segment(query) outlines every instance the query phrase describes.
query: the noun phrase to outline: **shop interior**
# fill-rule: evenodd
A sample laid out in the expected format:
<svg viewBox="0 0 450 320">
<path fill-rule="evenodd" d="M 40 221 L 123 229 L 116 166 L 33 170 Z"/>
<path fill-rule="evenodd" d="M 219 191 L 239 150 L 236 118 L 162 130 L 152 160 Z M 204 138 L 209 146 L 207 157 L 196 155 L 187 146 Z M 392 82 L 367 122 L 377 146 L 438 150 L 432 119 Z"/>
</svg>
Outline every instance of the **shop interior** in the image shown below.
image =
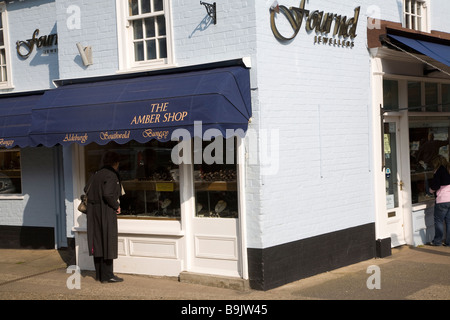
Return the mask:
<svg viewBox="0 0 450 320">
<path fill-rule="evenodd" d="M 86 180 L 101 167 L 102 157 L 106 151 L 115 151 L 121 155 L 119 172 L 125 193 L 120 199 L 121 205 L 121 213 L 118 218 L 139 219 L 180 219 L 181 215 L 180 194 L 180 167 L 172 161 L 172 150 L 179 143 L 174 141 L 164 142 L 153 140 L 144 144 L 133 141 L 123 144 L 111 142 L 103 146 L 92 144 L 85 147 L 85 158 Z M 200 141 L 201 151 L 201 161 L 194 163 L 193 170 L 194 191 L 196 203 L 196 217 L 207 218 L 238 218 L 238 212 L 236 148 L 235 138 L 227 139 L 218 137 L 209 141 Z M 200 159 L 193 155 L 192 159 Z"/>
</svg>

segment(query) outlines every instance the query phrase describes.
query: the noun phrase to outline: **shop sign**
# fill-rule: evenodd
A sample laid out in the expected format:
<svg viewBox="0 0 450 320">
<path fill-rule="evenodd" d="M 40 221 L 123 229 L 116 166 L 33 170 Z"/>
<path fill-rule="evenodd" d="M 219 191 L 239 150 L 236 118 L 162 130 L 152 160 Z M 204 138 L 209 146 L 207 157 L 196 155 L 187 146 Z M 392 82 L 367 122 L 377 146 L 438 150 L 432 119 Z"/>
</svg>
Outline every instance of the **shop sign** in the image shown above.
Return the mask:
<svg viewBox="0 0 450 320">
<path fill-rule="evenodd" d="M 39 37 L 39 29 L 36 29 L 33 34 L 31 39 L 23 41 L 16 41 L 16 50 L 18 55 L 24 59 L 26 59 L 30 56 L 33 51 L 35 47 L 40 48 L 49 48 L 58 45 L 58 39 L 57 34 L 44 35 Z M 56 52 L 56 49 L 45 49 L 44 53 L 51 53 Z"/>
<path fill-rule="evenodd" d="M 352 18 L 334 13 L 328 13 L 318 10 L 311 11 L 305 9 L 305 0 L 302 0 L 299 7 L 292 7 L 288 8 L 282 5 L 271 8 L 271 28 L 274 35 L 280 42 L 287 42 L 294 39 L 300 31 L 305 19 L 305 29 L 307 33 L 315 31 L 314 43 L 319 44 L 349 48 L 353 48 L 354 44 L 353 40 L 357 35 L 356 33 L 361 7 L 354 8 L 354 15 Z M 276 22 L 277 13 L 281 13 L 287 20 L 293 31 L 293 35 L 283 35 L 277 27 Z"/>
<path fill-rule="evenodd" d="M 2 138 L 0 140 L 0 147 L 10 147 L 14 144 L 14 140 L 6 140 Z"/>
<path fill-rule="evenodd" d="M 63 142 L 78 142 L 82 144 L 86 143 L 86 142 L 88 139 L 88 135 L 86 132 L 84 135 L 80 135 L 71 133 L 72 134 L 66 134 L 64 140 L 63 138 Z"/>
<path fill-rule="evenodd" d="M 158 131 L 154 131 L 151 129 L 147 129 L 142 132 L 142 136 L 145 138 L 155 138 L 159 140 L 166 139 L 167 139 L 169 135 L 169 131 L 165 130 Z"/>
<path fill-rule="evenodd" d="M 120 133 L 116 131 L 116 132 L 113 133 L 103 132 L 100 133 L 100 139 L 103 140 L 114 140 L 129 139 L 130 137 L 130 131 L 125 131 L 122 133 Z"/>
<path fill-rule="evenodd" d="M 184 120 L 188 114 L 188 111 L 183 111 L 171 112 L 168 110 L 169 106 L 169 102 L 165 102 L 163 103 L 155 103 L 151 104 L 150 109 L 150 114 L 139 115 L 134 117 L 130 124 L 132 125 L 143 124 L 166 123 L 176 122 L 180 122 Z"/>
<path fill-rule="evenodd" d="M 155 103 L 151 104 L 149 109 L 149 113 L 147 114 L 138 115 L 134 116 L 130 124 L 131 125 L 152 124 L 165 123 L 182 122 L 188 115 L 188 111 L 177 111 L 171 112 L 169 109 L 169 102 L 163 102 L 161 103 Z M 154 131 L 151 129 L 147 129 L 142 132 L 143 137 L 148 138 L 165 139 L 169 136 L 169 131 Z"/>
</svg>

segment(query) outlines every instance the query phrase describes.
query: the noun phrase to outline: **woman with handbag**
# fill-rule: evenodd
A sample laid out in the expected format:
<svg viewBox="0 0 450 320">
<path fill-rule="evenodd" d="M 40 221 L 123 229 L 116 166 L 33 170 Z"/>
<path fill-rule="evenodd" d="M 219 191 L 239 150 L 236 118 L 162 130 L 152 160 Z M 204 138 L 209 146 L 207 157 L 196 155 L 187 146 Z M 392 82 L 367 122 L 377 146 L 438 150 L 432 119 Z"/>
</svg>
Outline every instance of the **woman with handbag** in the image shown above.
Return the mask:
<svg viewBox="0 0 450 320">
<path fill-rule="evenodd" d="M 96 273 L 96 279 L 103 283 L 107 282 L 112 283 L 124 281 L 113 274 L 113 260 L 118 257 L 118 237 L 117 214 L 120 214 L 120 205 L 119 198 L 122 190 L 120 178 L 118 171 L 120 156 L 114 152 L 107 152 L 104 157 L 103 163 L 103 167 L 93 175 L 85 188 L 87 199 L 87 233 L 89 254 L 93 256 Z"/>
</svg>

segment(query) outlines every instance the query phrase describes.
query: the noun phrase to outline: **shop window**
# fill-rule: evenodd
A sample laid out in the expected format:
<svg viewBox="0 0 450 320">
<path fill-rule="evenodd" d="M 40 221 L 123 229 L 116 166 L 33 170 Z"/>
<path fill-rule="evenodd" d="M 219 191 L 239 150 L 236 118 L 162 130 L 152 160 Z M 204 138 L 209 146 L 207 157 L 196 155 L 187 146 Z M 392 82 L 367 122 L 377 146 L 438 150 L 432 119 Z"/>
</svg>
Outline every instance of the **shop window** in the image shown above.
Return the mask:
<svg viewBox="0 0 450 320">
<path fill-rule="evenodd" d="M 404 22 L 403 26 L 406 28 L 415 30 L 420 31 L 427 31 L 427 10 L 428 6 L 426 0 L 403 0 L 404 4 Z"/>
<path fill-rule="evenodd" d="M 122 1 L 118 0 L 119 13 L 123 11 L 119 18 L 124 20 L 125 24 L 120 19 L 118 24 L 121 29 L 119 32 L 123 38 L 120 48 L 120 52 L 122 56 L 122 69 L 133 68 L 148 67 L 171 63 L 170 34 L 170 25 L 169 0 L 129 0 L 124 8 L 126 1 Z"/>
<path fill-rule="evenodd" d="M 425 83 L 425 108 L 427 112 L 437 112 L 439 111 L 438 92 L 438 84 L 436 83 L 427 83 L 429 82 Z"/>
<path fill-rule="evenodd" d="M 439 155 L 449 160 L 449 143 L 450 121 L 449 117 L 440 117 L 435 119 L 428 117 L 411 117 L 409 127 L 410 145 L 411 179 L 412 203 L 417 203 L 430 200 L 434 200 L 434 195 L 428 191 L 429 181 L 433 178 L 433 173 L 436 168 L 435 160 Z"/>
<path fill-rule="evenodd" d="M 445 112 L 450 112 L 450 84 L 442 84 L 442 111 Z"/>
<path fill-rule="evenodd" d="M 225 139 L 222 137 L 218 137 L 211 141 L 202 141 L 202 164 L 194 164 L 194 180 L 196 203 L 196 216 L 206 218 L 238 218 L 237 170 L 236 157 L 236 143 L 235 138 Z M 200 150 L 194 150 L 195 153 Z"/>
<path fill-rule="evenodd" d="M 0 150 L 0 194 L 22 194 L 21 177 L 21 170 L 20 151 L 16 150 Z"/>
<path fill-rule="evenodd" d="M 175 142 L 168 142 L 164 143 L 153 140 L 147 143 L 141 144 L 134 141 L 121 145 L 112 142 L 104 146 L 92 144 L 85 147 L 85 157 L 86 181 L 101 165 L 102 156 L 108 151 L 114 151 L 120 154 L 121 158 L 119 169 L 120 174 L 125 193 L 120 199 L 121 205 L 121 218 L 143 218 L 166 219 L 178 219 L 180 216 L 179 171 L 179 167 L 172 162 L 171 157 L 172 148 L 175 146 Z"/>
<path fill-rule="evenodd" d="M 394 80 L 388 80 L 384 79 L 383 84 L 383 98 L 384 102 L 383 104 L 384 110 L 389 111 L 394 111 L 399 109 L 399 98 L 398 85 L 398 81 Z"/>
<path fill-rule="evenodd" d="M 408 84 L 408 109 L 413 112 L 418 112 L 422 111 L 422 86 L 421 82 L 415 82 L 409 81 Z"/>
<path fill-rule="evenodd" d="M 450 112 L 450 84 L 444 84 L 429 82 L 408 81 L 408 110 L 411 112 Z"/>
</svg>

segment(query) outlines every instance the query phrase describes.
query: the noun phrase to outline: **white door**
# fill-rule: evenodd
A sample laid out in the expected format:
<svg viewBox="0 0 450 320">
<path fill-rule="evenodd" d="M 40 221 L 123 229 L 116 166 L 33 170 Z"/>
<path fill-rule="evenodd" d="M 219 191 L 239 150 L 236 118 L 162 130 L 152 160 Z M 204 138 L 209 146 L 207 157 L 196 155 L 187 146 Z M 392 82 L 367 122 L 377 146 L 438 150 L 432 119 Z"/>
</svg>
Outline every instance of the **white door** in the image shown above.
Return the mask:
<svg viewBox="0 0 450 320">
<path fill-rule="evenodd" d="M 204 160 L 210 153 L 217 157 L 213 163 L 207 164 L 205 160 L 201 165 L 193 165 L 193 195 L 195 211 L 191 218 L 189 270 L 193 272 L 236 277 L 243 277 L 243 260 L 241 215 L 243 210 L 241 205 L 242 185 L 242 166 L 237 163 L 238 153 L 241 148 L 241 139 L 233 139 L 223 140 L 216 138 L 214 143 L 202 141 L 202 149 Z M 219 157 L 218 154 L 223 150 L 223 155 Z"/>
<path fill-rule="evenodd" d="M 193 244 L 192 271 L 201 273 L 212 274 L 235 277 L 241 277 L 239 253 L 238 232 L 237 219 L 233 218 L 224 219 L 220 218 L 204 218 L 195 217 L 193 223 Z"/>
<path fill-rule="evenodd" d="M 399 119 L 395 117 L 390 117 L 385 119 L 384 124 L 384 162 L 386 187 L 386 202 L 387 230 L 391 237 L 392 248 L 398 246 L 405 244 L 404 223 L 403 200 L 404 185 L 402 177 L 402 170 L 401 165 Z"/>
</svg>

